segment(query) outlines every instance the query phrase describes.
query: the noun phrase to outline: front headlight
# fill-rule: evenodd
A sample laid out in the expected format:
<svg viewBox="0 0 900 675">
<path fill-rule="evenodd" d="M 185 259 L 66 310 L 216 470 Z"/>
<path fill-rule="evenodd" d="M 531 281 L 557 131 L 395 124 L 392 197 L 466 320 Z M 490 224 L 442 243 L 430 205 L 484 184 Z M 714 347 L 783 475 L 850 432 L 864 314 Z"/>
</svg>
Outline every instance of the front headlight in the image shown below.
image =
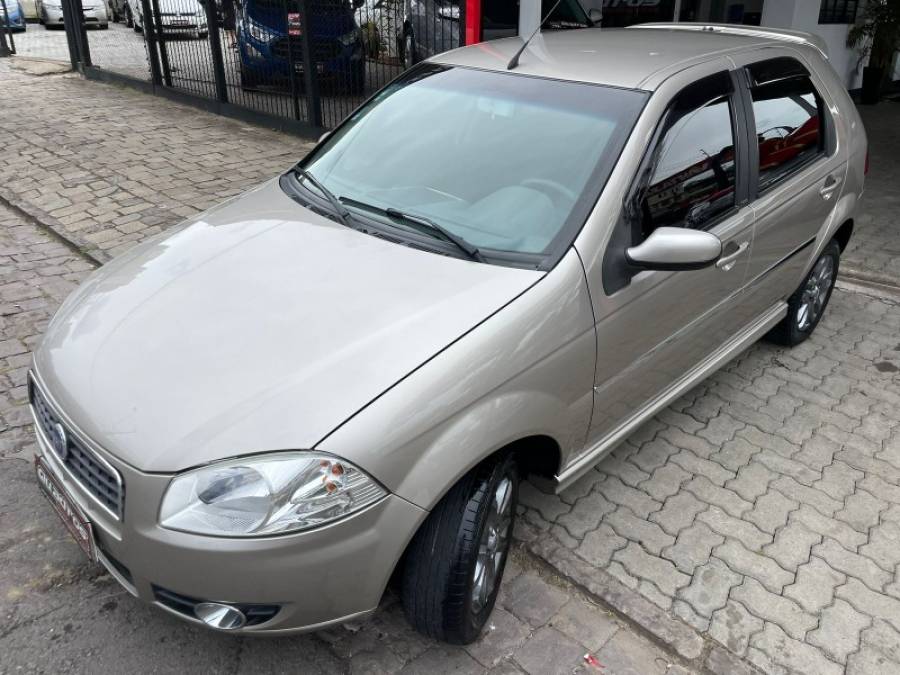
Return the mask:
<svg viewBox="0 0 900 675">
<path fill-rule="evenodd" d="M 160 511 L 160 524 L 165 528 L 199 534 L 238 537 L 286 533 L 313 528 L 344 517 L 376 502 L 387 494 L 386 490 L 359 469 L 347 462 L 334 457 L 310 452 L 289 452 L 225 461 L 185 473 L 172 479 L 163 498 Z"/>
</svg>

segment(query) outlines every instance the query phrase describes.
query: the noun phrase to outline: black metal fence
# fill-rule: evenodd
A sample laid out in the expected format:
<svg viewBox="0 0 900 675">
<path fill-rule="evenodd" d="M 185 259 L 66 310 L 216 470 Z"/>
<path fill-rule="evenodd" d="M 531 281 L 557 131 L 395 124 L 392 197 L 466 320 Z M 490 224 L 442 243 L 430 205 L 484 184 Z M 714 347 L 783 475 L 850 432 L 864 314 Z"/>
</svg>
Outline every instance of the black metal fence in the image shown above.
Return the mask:
<svg viewBox="0 0 900 675">
<path fill-rule="evenodd" d="M 463 33 L 465 0 L 36 0 L 48 30 L 56 18 L 51 6 L 61 6 L 66 45 L 73 64 L 90 76 L 135 79 L 160 92 L 175 92 L 225 112 L 244 111 L 271 119 L 286 120 L 314 130 L 334 127 L 366 98 L 412 64 L 435 53 L 459 46 Z M 37 45 L 40 34 L 28 41 Z"/>
</svg>

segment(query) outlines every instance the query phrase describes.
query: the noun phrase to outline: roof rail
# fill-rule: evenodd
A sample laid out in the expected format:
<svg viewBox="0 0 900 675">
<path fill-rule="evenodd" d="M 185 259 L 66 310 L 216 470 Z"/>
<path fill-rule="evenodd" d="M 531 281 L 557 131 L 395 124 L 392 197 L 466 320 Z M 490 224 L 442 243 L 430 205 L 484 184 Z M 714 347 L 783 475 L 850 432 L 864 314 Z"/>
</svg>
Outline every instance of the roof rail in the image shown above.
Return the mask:
<svg viewBox="0 0 900 675">
<path fill-rule="evenodd" d="M 676 30 L 717 33 L 769 39 L 808 45 L 813 47 L 820 51 L 824 57 L 828 59 L 827 45 L 823 39 L 817 35 L 805 32 L 779 28 L 774 28 L 733 24 L 706 23 L 698 22 L 661 22 L 657 23 L 645 23 L 632 26 L 630 28 L 650 28 Z"/>
</svg>

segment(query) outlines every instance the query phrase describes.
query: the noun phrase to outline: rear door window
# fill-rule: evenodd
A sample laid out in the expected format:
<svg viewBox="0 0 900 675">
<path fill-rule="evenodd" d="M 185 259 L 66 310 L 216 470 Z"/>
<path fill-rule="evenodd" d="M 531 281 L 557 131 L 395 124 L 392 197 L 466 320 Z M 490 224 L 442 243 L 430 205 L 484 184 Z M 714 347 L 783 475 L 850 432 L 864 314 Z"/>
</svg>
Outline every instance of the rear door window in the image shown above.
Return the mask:
<svg viewBox="0 0 900 675">
<path fill-rule="evenodd" d="M 759 153 L 759 174 L 758 187 L 760 192 L 768 190 L 823 154 L 825 150 L 824 104 L 810 79 L 808 71 L 796 59 L 780 58 L 755 64 L 748 67 L 751 83 L 751 95 Z"/>
</svg>

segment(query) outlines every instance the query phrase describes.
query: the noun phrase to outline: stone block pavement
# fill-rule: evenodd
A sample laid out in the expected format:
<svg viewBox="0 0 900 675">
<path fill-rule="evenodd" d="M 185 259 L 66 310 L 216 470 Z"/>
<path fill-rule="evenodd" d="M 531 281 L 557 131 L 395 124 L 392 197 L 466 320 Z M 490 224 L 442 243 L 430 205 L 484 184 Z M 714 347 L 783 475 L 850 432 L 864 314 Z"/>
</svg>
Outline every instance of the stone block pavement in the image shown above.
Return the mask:
<svg viewBox="0 0 900 675">
<path fill-rule="evenodd" d="M 298 662 L 311 672 L 574 672 L 857 673 L 900 673 L 900 309 L 897 295 L 837 290 L 813 339 L 792 351 L 760 343 L 649 422 L 574 486 L 554 497 L 524 485 L 516 557 L 507 575 L 491 631 L 466 650 L 437 645 L 409 631 L 391 593 L 372 622 L 309 636 L 268 641 L 236 640 L 195 630 L 134 602 L 97 568 L 87 565 L 34 487 L 27 461 L 33 447 L 24 383 L 30 350 L 56 305 L 93 265 L 193 213 L 279 172 L 310 147 L 300 139 L 229 121 L 144 95 L 67 76 L 32 78 L 0 67 L 0 84 L 15 114 L 0 118 L 0 197 L 17 209 L 0 208 L 0 568 L 0 670 L 84 669 L 87 658 L 120 672 L 146 660 L 161 670 L 295 668 Z M 872 166 L 863 215 L 844 262 L 856 277 L 900 287 L 900 241 L 894 224 L 900 195 L 897 179 L 898 105 L 887 103 L 864 112 L 872 143 Z M 605 668 L 592 668 L 581 661 L 584 652 L 595 653 Z M 61 242 L 50 230 L 69 239 L 84 256 Z"/>
</svg>

